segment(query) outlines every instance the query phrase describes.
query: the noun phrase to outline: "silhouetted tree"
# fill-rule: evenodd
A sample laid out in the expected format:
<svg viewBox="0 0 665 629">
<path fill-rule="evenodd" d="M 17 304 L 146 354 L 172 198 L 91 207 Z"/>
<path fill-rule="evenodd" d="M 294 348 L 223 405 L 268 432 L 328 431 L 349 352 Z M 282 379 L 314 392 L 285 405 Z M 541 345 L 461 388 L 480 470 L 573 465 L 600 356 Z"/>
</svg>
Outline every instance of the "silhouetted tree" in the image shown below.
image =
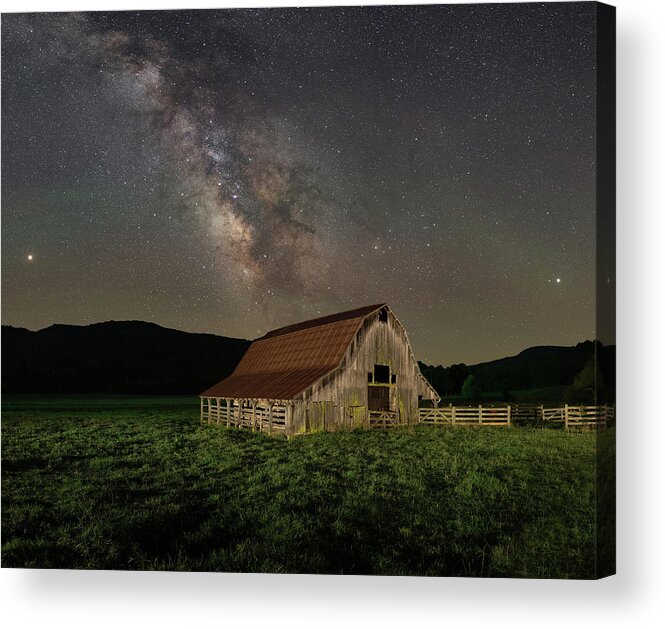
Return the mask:
<svg viewBox="0 0 665 629">
<path fill-rule="evenodd" d="M 569 386 L 566 394 L 566 398 L 569 403 L 578 404 L 591 404 L 604 399 L 605 389 L 604 383 L 601 371 L 597 367 L 596 361 L 593 357 L 584 366 L 575 377 L 573 383 Z"/>
<path fill-rule="evenodd" d="M 474 399 L 480 396 L 481 388 L 480 384 L 474 375 L 470 373 L 464 381 L 462 388 L 462 396 L 466 399 Z"/>
<path fill-rule="evenodd" d="M 463 363 L 459 364 L 455 364 L 448 368 L 448 374 L 450 390 L 451 395 L 458 394 L 461 392 L 463 384 L 469 373 L 467 365 Z"/>
</svg>

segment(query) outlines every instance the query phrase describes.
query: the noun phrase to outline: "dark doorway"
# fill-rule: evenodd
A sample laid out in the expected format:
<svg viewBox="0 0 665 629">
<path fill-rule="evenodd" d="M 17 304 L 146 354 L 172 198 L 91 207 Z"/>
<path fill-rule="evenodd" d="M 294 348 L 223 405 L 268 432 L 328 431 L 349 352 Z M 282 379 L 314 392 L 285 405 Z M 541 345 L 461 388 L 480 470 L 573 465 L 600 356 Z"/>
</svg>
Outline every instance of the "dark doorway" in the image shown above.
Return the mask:
<svg viewBox="0 0 665 629">
<path fill-rule="evenodd" d="M 368 407 L 370 411 L 390 411 L 390 387 L 372 386 L 368 386 Z"/>
</svg>

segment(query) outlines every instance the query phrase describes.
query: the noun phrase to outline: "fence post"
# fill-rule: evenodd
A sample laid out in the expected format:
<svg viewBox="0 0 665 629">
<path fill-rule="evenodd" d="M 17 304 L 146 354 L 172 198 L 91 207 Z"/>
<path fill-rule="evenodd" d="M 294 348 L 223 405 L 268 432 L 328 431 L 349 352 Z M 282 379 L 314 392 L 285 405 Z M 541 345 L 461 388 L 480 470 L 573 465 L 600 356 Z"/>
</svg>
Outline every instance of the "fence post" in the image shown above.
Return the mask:
<svg viewBox="0 0 665 629">
<path fill-rule="evenodd" d="M 454 425 L 456 424 L 455 409 L 455 407 L 450 404 L 451 411 L 452 423 Z"/>
<path fill-rule="evenodd" d="M 564 409 L 564 423 L 565 431 L 568 431 L 568 419 L 569 417 L 568 404 L 565 404 Z"/>
<path fill-rule="evenodd" d="M 284 431 L 287 436 L 291 436 L 291 432 L 293 423 L 293 412 L 294 406 L 287 402 L 285 405 L 285 429 Z"/>
<path fill-rule="evenodd" d="M 482 405 L 479 405 L 479 423 L 481 426 L 482 422 Z"/>
<path fill-rule="evenodd" d="M 507 408 L 507 426 L 510 427 L 511 425 L 511 405 L 508 405 Z"/>
</svg>

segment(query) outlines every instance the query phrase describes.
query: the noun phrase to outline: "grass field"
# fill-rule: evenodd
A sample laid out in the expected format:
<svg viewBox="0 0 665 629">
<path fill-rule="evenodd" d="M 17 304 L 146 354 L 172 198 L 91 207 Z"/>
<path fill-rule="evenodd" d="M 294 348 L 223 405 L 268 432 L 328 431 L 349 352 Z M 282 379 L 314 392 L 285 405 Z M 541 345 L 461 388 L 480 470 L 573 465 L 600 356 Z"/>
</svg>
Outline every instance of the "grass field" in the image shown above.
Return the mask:
<svg viewBox="0 0 665 629">
<path fill-rule="evenodd" d="M 594 436 L 539 429 L 431 428 L 312 435 L 289 441 L 212 426 L 199 427 L 197 398 L 3 398 L 2 437 L 2 567 L 195 570 L 218 571 L 594 578 Z"/>
</svg>

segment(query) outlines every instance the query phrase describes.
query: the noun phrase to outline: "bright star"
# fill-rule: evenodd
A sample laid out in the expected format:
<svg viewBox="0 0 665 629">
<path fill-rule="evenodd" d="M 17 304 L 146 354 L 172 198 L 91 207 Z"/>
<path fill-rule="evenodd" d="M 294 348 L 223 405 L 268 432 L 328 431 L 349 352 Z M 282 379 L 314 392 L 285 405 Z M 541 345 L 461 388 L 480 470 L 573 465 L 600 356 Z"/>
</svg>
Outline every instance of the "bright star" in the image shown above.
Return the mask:
<svg viewBox="0 0 665 629">
<path fill-rule="evenodd" d="M 556 278 L 556 282 L 559 283 L 561 283 L 561 279 L 560 278 Z"/>
<path fill-rule="evenodd" d="M 33 260 L 33 256 L 32 254 L 28 254 L 27 257 L 28 261 L 32 261 Z"/>
</svg>

